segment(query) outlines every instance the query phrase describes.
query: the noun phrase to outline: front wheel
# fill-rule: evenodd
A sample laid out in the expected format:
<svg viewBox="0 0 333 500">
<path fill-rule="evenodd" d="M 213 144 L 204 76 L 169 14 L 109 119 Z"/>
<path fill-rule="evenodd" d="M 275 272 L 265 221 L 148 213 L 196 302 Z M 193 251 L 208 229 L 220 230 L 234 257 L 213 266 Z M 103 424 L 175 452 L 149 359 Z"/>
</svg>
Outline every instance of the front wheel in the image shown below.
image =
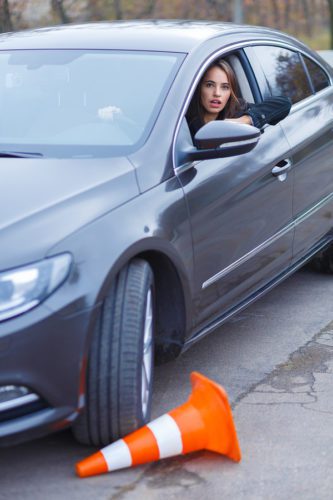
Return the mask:
<svg viewBox="0 0 333 500">
<path fill-rule="evenodd" d="M 73 433 L 80 443 L 104 446 L 144 425 L 150 418 L 152 393 L 154 345 L 155 301 L 153 273 L 148 263 L 140 259 L 134 259 L 120 272 L 104 302 L 95 330 L 88 363 L 85 408 L 73 425 Z"/>
</svg>

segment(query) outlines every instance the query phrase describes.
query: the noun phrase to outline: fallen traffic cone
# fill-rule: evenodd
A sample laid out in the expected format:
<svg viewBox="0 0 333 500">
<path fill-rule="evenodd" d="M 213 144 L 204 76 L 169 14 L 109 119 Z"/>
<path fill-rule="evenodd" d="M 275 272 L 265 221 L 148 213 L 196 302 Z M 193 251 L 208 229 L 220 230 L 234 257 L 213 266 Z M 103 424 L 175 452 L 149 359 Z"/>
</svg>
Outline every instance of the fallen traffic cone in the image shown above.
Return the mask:
<svg viewBox="0 0 333 500">
<path fill-rule="evenodd" d="M 107 446 L 101 450 L 76 464 L 76 471 L 78 476 L 85 477 L 153 461 L 168 457 L 205 449 L 226 455 L 236 462 L 242 459 L 231 411 L 226 393 L 221 386 L 195 371 L 191 373 L 192 392 L 187 402 L 125 437 Z"/>
</svg>

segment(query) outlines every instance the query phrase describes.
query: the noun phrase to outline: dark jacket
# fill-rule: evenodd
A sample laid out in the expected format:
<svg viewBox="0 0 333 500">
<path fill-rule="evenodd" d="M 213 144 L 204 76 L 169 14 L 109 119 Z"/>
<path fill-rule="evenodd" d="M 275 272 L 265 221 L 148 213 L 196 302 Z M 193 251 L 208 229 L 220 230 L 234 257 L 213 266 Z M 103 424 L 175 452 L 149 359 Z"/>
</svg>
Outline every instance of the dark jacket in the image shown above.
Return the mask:
<svg viewBox="0 0 333 500">
<path fill-rule="evenodd" d="M 275 125 L 280 121 L 286 117 L 289 113 L 292 104 L 290 99 L 286 97 L 282 96 L 278 96 L 267 99 L 260 103 L 252 104 L 254 103 L 249 103 L 246 112 L 241 115 L 246 114 L 250 116 L 252 120 L 254 126 L 260 129 L 266 124 Z"/>
<path fill-rule="evenodd" d="M 282 96 L 278 96 L 267 99 L 260 103 L 248 103 L 242 100 L 240 110 L 233 118 L 238 118 L 244 115 L 249 115 L 251 118 L 254 126 L 261 129 L 267 124 L 274 125 L 286 117 L 289 113 L 292 104 L 289 98 Z M 195 134 L 204 124 L 198 116 L 188 121 L 188 123 L 193 138 Z M 217 119 L 224 120 L 223 111 Z"/>
</svg>

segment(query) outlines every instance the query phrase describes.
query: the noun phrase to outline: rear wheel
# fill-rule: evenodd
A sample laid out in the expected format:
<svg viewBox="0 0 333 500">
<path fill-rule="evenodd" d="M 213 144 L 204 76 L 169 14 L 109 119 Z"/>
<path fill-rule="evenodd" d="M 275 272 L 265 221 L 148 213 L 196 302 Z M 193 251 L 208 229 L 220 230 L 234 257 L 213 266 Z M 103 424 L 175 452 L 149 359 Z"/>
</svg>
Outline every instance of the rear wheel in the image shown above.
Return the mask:
<svg viewBox="0 0 333 500">
<path fill-rule="evenodd" d="M 327 248 L 326 249 L 321 251 L 314 256 L 310 263 L 310 266 L 317 271 L 332 274 L 333 272 L 333 249 L 332 245 Z"/>
<path fill-rule="evenodd" d="M 73 425 L 73 431 L 77 440 L 82 443 L 103 446 L 133 431 L 147 422 L 150 417 L 152 393 L 154 342 L 154 289 L 153 274 L 148 263 L 140 259 L 134 259 L 120 272 L 104 302 L 95 330 L 90 353 L 87 370 L 86 403 L 85 408 Z"/>
</svg>

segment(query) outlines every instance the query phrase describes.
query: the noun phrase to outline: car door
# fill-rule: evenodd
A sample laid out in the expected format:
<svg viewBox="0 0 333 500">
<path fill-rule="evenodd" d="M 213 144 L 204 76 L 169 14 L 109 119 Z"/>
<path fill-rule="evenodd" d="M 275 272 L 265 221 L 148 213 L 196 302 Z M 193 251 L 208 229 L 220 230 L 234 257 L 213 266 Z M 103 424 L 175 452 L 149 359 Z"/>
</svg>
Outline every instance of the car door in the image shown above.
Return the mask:
<svg viewBox="0 0 333 500">
<path fill-rule="evenodd" d="M 179 167 L 176 171 L 183 188 L 188 206 L 192 230 L 195 265 L 195 311 L 193 320 L 195 333 L 199 334 L 241 304 L 252 298 L 291 265 L 293 232 L 291 225 L 292 219 L 292 189 L 293 185 L 292 172 L 276 177 L 272 172 L 275 166 L 284 166 L 290 157 L 290 149 L 284 133 L 280 125 L 266 127 L 257 145 L 252 152 L 240 156 L 218 159 L 210 159 Z M 183 133 L 187 125 L 184 118 Z"/>
<path fill-rule="evenodd" d="M 333 212 L 333 166 L 332 162 L 333 154 L 333 90 L 329 73 L 311 53 L 307 54 L 279 45 L 273 46 L 258 46 L 253 49 L 264 71 L 270 88 L 273 95 L 289 95 L 294 103 L 290 114 L 281 125 L 291 146 L 294 171 L 293 213 L 295 225 L 295 235 L 293 253 L 293 259 L 295 263 L 316 250 L 320 244 L 329 239 L 328 234 L 332 228 Z"/>
</svg>

